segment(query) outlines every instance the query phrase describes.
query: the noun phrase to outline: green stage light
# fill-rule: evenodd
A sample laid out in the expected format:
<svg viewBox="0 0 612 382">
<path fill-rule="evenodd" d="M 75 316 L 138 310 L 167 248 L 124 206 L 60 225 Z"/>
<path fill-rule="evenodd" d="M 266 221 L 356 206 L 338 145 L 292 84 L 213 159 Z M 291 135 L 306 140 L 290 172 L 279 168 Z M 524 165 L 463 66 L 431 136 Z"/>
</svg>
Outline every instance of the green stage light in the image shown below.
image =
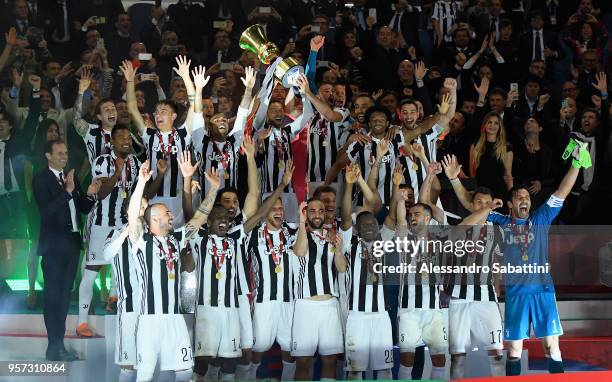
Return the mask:
<svg viewBox="0 0 612 382">
<path fill-rule="evenodd" d="M 98 290 L 101 290 L 101 284 L 100 277 L 99 277 L 95 279 L 95 284 Z M 109 291 L 111 287 L 111 277 L 107 277 L 106 280 L 106 286 Z"/>
<path fill-rule="evenodd" d="M 29 283 L 28 279 L 7 279 L 6 282 L 9 287 L 12 291 L 28 291 L 29 289 Z M 35 283 L 35 291 L 39 291 L 43 289 L 37 280 Z"/>
</svg>

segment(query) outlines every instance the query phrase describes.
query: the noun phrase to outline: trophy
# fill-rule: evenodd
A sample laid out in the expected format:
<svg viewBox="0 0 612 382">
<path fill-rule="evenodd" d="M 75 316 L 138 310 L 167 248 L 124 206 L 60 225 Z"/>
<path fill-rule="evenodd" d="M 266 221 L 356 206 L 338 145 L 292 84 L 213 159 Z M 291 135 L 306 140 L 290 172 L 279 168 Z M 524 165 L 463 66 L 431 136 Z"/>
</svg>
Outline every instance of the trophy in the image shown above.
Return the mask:
<svg viewBox="0 0 612 382">
<path fill-rule="evenodd" d="M 267 40 L 263 29 L 259 24 L 255 24 L 245 30 L 242 34 L 239 41 L 239 46 L 243 49 L 255 53 L 260 61 L 265 64 L 269 64 L 276 60 L 280 55 L 280 50 L 275 44 Z M 280 81 L 285 88 L 289 88 L 294 85 L 294 78 L 300 73 L 304 74 L 304 70 L 295 58 L 289 57 L 281 61 L 275 66 L 274 73 L 274 77 Z"/>
</svg>

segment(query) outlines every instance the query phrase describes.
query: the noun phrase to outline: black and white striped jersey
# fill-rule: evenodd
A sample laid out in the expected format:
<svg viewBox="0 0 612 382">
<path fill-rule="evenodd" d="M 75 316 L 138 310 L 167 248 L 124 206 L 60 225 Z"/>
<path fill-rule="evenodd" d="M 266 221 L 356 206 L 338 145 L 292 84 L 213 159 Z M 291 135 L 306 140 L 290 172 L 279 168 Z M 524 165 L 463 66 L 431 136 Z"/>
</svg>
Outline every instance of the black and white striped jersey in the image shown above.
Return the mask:
<svg viewBox="0 0 612 382">
<path fill-rule="evenodd" d="M 431 264 L 434 266 L 441 266 L 445 265 L 445 254 L 432 251 L 419 251 L 413 256 L 406 253 L 400 253 L 401 262 L 415 267 L 415 273 L 408 272 L 402 273 L 400 278 L 399 309 L 440 309 L 440 291 L 443 281 L 437 275 L 426 272 L 421 272 L 423 264 Z M 414 236 L 405 227 L 397 229 L 397 237 L 402 238 L 406 237 L 410 240 L 419 240 Z M 447 240 L 444 238 L 430 235 L 426 240 Z"/>
<path fill-rule="evenodd" d="M 265 138 L 260 140 L 264 150 L 257 153 L 257 158 L 258 164 L 261 169 L 262 181 L 263 185 L 262 189 L 262 193 L 266 193 L 273 192 L 276 187 L 281 183 L 285 172 L 285 167 L 286 161 L 293 158 L 292 152 L 291 143 L 297 136 L 304 125 L 296 122 L 297 120 L 279 129 L 268 125 L 271 130 L 270 135 Z M 292 186 L 290 183 L 285 190 L 285 192 L 292 192 Z M 259 130 L 258 135 L 262 134 L 266 130 Z"/>
<path fill-rule="evenodd" d="M 375 257 L 373 253 L 373 243 L 367 243 L 357 235 L 353 235 L 353 229 L 352 227 L 345 231 L 341 230 L 343 239 L 345 252 L 348 262 L 348 273 L 350 273 L 350 280 L 348 294 L 348 307 L 349 311 L 369 312 L 381 312 L 385 311 L 385 306 L 383 282 L 383 273 L 376 273 L 374 270 L 375 264 L 384 262 L 384 257 Z"/>
<path fill-rule="evenodd" d="M 415 200 L 419 199 L 418 198 L 420 187 L 427 174 L 425 163 L 416 158 L 409 156 L 400 155 L 398 158 L 405 170 L 404 174 L 405 178 L 405 183 L 411 185 L 414 191 Z M 434 124 L 431 130 L 417 138 L 416 141 L 422 145 L 424 149 L 424 153 L 430 163 L 437 161 L 437 150 L 436 142 L 438 137 L 444 128 L 437 124 Z M 398 136 L 401 136 L 402 141 L 402 145 L 404 144 L 402 131 L 398 131 Z"/>
<path fill-rule="evenodd" d="M 229 230 L 225 237 L 220 237 L 216 235 L 209 235 L 207 229 L 201 229 L 190 241 L 196 261 L 196 268 L 199 280 L 198 300 L 197 304 L 203 306 L 235 308 L 239 306 L 238 296 L 239 292 L 239 269 L 242 265 L 241 254 L 239 248 L 241 241 L 246 237 L 242 224 Z"/>
<path fill-rule="evenodd" d="M 448 42 L 452 42 L 452 35 L 448 34 L 450 30 L 456 22 L 456 20 L 459 16 L 459 12 L 461 11 L 461 2 L 454 0 L 438 0 L 434 2 L 431 18 L 439 21 L 444 41 Z"/>
<path fill-rule="evenodd" d="M 477 266 L 488 266 L 491 270 L 493 265 L 503 254 L 503 231 L 500 227 L 488 222 L 484 225 L 480 226 L 460 227 L 468 230 L 460 237 L 456 237 L 455 240 L 478 241 L 482 241 L 486 243 L 484 252 L 474 251 L 463 256 L 459 257 L 455 255 L 451 257 L 451 266 L 469 266 L 473 264 Z M 444 288 L 446 293 L 452 297 L 469 301 L 493 301 L 497 302 L 497 297 L 495 287 L 495 275 L 491 273 L 479 272 L 475 274 L 471 273 L 464 273 L 460 274 L 454 273 L 450 274 Z"/>
<path fill-rule="evenodd" d="M 388 152 L 383 158 L 378 170 L 377 188 L 384 205 L 388 205 L 391 201 L 393 185 L 392 178 L 395 167 L 397 157 L 400 153 L 399 149 L 403 144 L 403 136 L 399 133 L 390 144 Z M 347 149 L 347 154 L 350 161 L 358 163 L 363 177 L 367 180 L 373 165 L 376 159 L 376 149 L 381 140 L 377 138 L 371 137 L 371 142 L 364 144 L 357 141 L 353 142 Z M 363 205 L 363 196 L 360 190 L 356 188 L 353 200 L 359 205 Z"/>
<path fill-rule="evenodd" d="M 191 147 L 191 137 L 184 124 L 180 127 L 167 132 L 162 132 L 156 129 L 148 128 L 144 130 L 142 138 L 146 148 L 151 170 L 154 178 L 157 176 L 157 162 L 160 158 L 166 160 L 168 167 L 164 176 L 163 184 L 160 188 L 156 196 L 161 197 L 175 197 L 179 195 L 183 185 L 183 178 L 178 163 L 179 154 L 187 150 Z"/>
<path fill-rule="evenodd" d="M 221 180 L 220 189 L 229 186 L 236 188 L 238 187 L 238 157 L 242 143 L 244 134 L 244 129 L 249 110 L 239 107 L 232 129 L 227 136 L 225 141 L 220 142 L 214 141 L 208 133 L 206 129 L 198 129 L 193 132 L 192 139 L 195 155 L 195 161 L 201 161 L 199 172 L 201 181 L 203 188 L 201 194 L 203 199 L 211 187 L 203 174 L 212 168 L 217 169 Z"/>
<path fill-rule="evenodd" d="M 296 299 L 302 299 L 320 295 L 331 295 L 337 297 L 339 296 L 337 286 L 338 272 L 334 263 L 334 254 L 336 249 L 331 243 L 326 240 L 327 235 L 327 231 L 323 229 L 322 234 L 314 231 L 307 233 L 308 247 L 308 255 L 301 257 L 296 257 L 297 260 L 294 269 L 294 291 Z"/>
<path fill-rule="evenodd" d="M 292 262 L 296 261 L 292 250 L 297 238 L 298 225 L 284 222 L 280 230 L 274 230 L 266 223 L 260 223 L 251 231 L 246 241 L 246 250 L 250 258 L 254 277 L 254 302 L 259 303 L 266 301 L 280 301 L 289 302 L 293 301 L 293 273 Z"/>
<path fill-rule="evenodd" d="M 333 110 L 343 115 L 341 122 L 331 122 L 324 118 L 322 113 L 316 112 L 309 129 L 308 153 L 308 167 L 307 182 L 320 182 L 324 181 L 328 171 L 336 161 L 338 152 L 346 142 L 347 135 L 343 131 L 348 130 L 350 121 L 350 113 L 348 109 L 344 108 L 335 108 Z"/>
<path fill-rule="evenodd" d="M 119 316 L 123 313 L 138 312 L 141 306 L 140 301 L 140 294 L 138 290 L 138 279 L 136 273 L 136 260 L 131 251 L 131 244 L 129 238 L 120 238 L 121 233 L 127 226 L 121 228 L 112 230 L 106 240 L 104 251 L 104 258 L 108 261 L 112 261 L 115 270 L 113 282 L 116 286 L 118 300 L 117 303 L 117 312 Z"/>
<path fill-rule="evenodd" d="M 140 166 L 141 165 L 137 158 L 133 155 L 129 154 L 125 161 L 121 175 L 112 191 L 102 200 L 98 199 L 93 209 L 93 217 L 92 224 L 98 226 L 117 227 L 127 223 L 127 205 L 133 189 L 137 183 Z M 94 161 L 92 167 L 92 176 L 94 179 L 101 178 L 110 178 L 115 174 L 116 168 L 116 156 L 113 150 L 111 153 L 99 156 Z"/>
<path fill-rule="evenodd" d="M 111 136 L 111 130 L 104 130 L 100 125 L 87 123 L 87 131 L 82 137 L 86 147 L 89 160 L 91 165 L 93 163 L 94 159 L 102 155 L 108 154 L 112 151 Z"/>
<path fill-rule="evenodd" d="M 184 245 L 184 227 L 165 237 L 157 236 L 145 231 L 138 240 L 132 244 L 132 256 L 135 256 L 135 265 L 141 304 L 139 313 L 144 315 L 163 314 L 178 314 L 180 307 L 180 252 Z"/>
</svg>

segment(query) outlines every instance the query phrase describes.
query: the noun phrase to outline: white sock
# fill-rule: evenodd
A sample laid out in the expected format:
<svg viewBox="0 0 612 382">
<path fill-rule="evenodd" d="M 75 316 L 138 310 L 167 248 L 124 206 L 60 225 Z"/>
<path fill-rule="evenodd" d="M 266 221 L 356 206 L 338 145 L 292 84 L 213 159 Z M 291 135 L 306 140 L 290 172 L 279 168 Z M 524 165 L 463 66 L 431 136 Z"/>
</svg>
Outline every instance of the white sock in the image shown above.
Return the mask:
<svg viewBox="0 0 612 382">
<path fill-rule="evenodd" d="M 116 281 L 117 280 L 116 275 L 116 271 L 114 265 L 112 265 L 110 266 L 111 270 L 111 287 L 109 293 L 109 297 L 113 296 L 115 297 L 117 296 Z"/>
<path fill-rule="evenodd" d="M 392 369 L 386 369 L 382 370 L 378 370 L 377 373 L 377 380 L 391 380 L 393 379 L 392 374 Z"/>
<path fill-rule="evenodd" d="M 296 366 L 295 362 L 290 362 L 282 361 L 283 366 L 281 378 L 281 381 L 291 381 L 295 378 L 294 377 Z"/>
<path fill-rule="evenodd" d="M 250 362 L 249 364 L 245 365 L 241 364 L 238 364 L 236 368 L 235 376 L 237 380 L 244 380 L 249 379 L 249 374 L 251 366 Z"/>
<path fill-rule="evenodd" d="M 401 365 L 400 364 L 398 375 L 398 380 L 412 380 L 412 371 L 413 367 L 409 367 Z"/>
<path fill-rule="evenodd" d="M 261 363 L 251 363 L 251 367 L 249 372 L 248 379 L 253 380 L 257 379 L 256 378 L 257 371 Z"/>
<path fill-rule="evenodd" d="M 233 373 L 225 373 L 221 372 L 221 380 L 232 381 L 236 380 L 235 374 Z"/>
<path fill-rule="evenodd" d="M 204 376 L 204 380 L 207 381 L 217 381 L 221 378 L 219 378 L 220 370 L 220 366 L 215 366 L 209 363 L 208 368 L 206 373 Z"/>
<path fill-rule="evenodd" d="M 82 279 L 79 288 L 79 311 L 78 324 L 84 323 L 88 323 L 88 313 L 91 302 L 93 295 L 93 288 L 95 280 L 97 276 L 98 272 L 87 269 L 85 269 L 82 275 Z"/>
<path fill-rule="evenodd" d="M 348 378 L 346 379 L 353 380 L 361 380 L 363 379 L 362 376 L 363 373 L 360 371 L 352 371 L 348 372 Z"/>
<path fill-rule="evenodd" d="M 455 357 L 451 357 L 451 366 L 450 375 L 451 379 L 460 379 L 464 378 L 465 372 L 465 364 L 466 356 L 453 356 Z"/>
<path fill-rule="evenodd" d="M 493 377 L 498 376 L 505 376 L 505 363 L 502 355 L 498 356 L 493 356 L 489 355 L 491 370 L 492 375 Z"/>
<path fill-rule="evenodd" d="M 445 367 L 438 367 L 432 366 L 431 377 L 431 379 L 445 379 L 446 369 Z"/>
<path fill-rule="evenodd" d="M 132 382 L 136 380 L 136 370 L 126 369 L 121 368 L 118 381 L 121 382 Z"/>
<path fill-rule="evenodd" d="M 175 377 L 174 381 L 179 382 L 187 382 L 191 381 L 192 375 L 192 371 L 193 370 L 189 369 L 188 370 L 184 370 L 178 371 L 175 372 Z"/>
</svg>

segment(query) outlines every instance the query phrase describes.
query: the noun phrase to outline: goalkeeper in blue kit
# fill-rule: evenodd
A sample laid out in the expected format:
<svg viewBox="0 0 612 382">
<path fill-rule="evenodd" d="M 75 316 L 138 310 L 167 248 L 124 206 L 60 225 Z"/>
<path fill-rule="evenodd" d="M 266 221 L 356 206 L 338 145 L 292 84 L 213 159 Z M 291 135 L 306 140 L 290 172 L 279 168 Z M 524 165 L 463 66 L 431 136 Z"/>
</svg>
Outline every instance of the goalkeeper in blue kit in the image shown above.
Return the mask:
<svg viewBox="0 0 612 382">
<path fill-rule="evenodd" d="M 505 299 L 504 340 L 508 342 L 508 353 L 506 367 L 506 376 L 519 375 L 521 370 L 520 359 L 524 340 L 530 337 L 531 326 L 536 337 L 542 340 L 550 373 L 560 373 L 564 372 L 558 337 L 563 334 L 557 309 L 553 282 L 550 273 L 509 273 L 505 275 Z M 501 199 L 495 199 L 492 206 L 476 212 L 465 219 L 463 224 L 473 224 L 487 216 L 487 220 L 503 227 L 505 244 L 503 254 L 505 265 L 520 266 L 526 265 L 545 266 L 548 262 L 548 233 L 550 225 L 559 213 L 579 174 L 581 166 L 580 155 L 585 155 L 577 147 L 573 154 L 575 160 L 556 191 L 550 197 L 546 203 L 530 213 L 531 199 L 527 186 L 515 186 L 511 191 L 511 199 L 508 203 L 511 215 L 505 215 L 492 211 L 502 206 Z"/>
</svg>

